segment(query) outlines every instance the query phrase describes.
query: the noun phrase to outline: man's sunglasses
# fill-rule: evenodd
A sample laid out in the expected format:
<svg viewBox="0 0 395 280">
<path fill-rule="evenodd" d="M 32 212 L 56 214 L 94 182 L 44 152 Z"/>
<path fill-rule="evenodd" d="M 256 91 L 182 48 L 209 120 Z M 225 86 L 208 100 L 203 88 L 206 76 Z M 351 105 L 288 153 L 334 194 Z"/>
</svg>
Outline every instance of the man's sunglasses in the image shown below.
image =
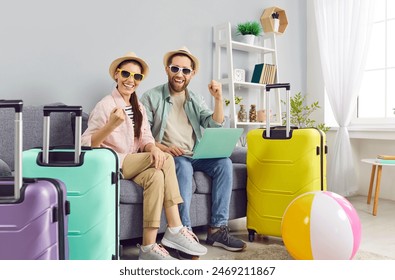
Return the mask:
<svg viewBox="0 0 395 280">
<path fill-rule="evenodd" d="M 191 74 L 193 70 L 189 68 L 182 68 L 177 66 L 171 65 L 170 64 L 169 69 L 170 69 L 172 73 L 177 73 L 181 71 L 185 75 L 189 75 Z"/>
<path fill-rule="evenodd" d="M 130 77 L 131 76 L 135 79 L 133 80 L 139 81 L 143 80 L 144 76 L 145 75 L 137 73 L 126 71 L 128 70 L 120 69 L 118 67 L 117 71 L 119 71 L 122 77 L 126 79 Z"/>
</svg>

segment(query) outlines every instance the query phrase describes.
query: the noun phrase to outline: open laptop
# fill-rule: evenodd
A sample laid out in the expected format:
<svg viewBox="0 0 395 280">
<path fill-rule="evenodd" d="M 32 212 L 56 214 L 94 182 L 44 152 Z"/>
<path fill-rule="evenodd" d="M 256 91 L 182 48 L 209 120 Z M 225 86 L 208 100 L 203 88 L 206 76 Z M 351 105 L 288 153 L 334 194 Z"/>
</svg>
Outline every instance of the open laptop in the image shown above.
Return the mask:
<svg viewBox="0 0 395 280">
<path fill-rule="evenodd" d="M 199 159 L 218 158 L 229 157 L 233 151 L 239 139 L 243 132 L 243 128 L 206 128 L 203 133 L 203 136 L 201 140 L 195 147 L 193 155 L 191 157 L 194 159 Z"/>
</svg>

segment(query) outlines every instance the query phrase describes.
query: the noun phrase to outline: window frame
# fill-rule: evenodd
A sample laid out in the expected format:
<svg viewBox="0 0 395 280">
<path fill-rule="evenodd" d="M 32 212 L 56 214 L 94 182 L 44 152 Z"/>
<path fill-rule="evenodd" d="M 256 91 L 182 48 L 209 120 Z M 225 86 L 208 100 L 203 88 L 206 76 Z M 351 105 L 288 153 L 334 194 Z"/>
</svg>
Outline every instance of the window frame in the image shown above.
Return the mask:
<svg viewBox="0 0 395 280">
<path fill-rule="evenodd" d="M 358 117 L 359 103 L 360 98 L 358 95 L 356 100 L 352 119 L 350 125 L 352 127 L 365 127 L 369 128 L 376 127 L 379 129 L 395 129 L 395 109 L 393 113 L 393 117 L 376 117 L 378 118 L 370 117 Z M 384 67 L 378 67 L 369 69 L 365 68 L 364 73 L 371 71 L 384 71 L 384 88 L 385 94 L 384 98 L 385 102 L 384 106 L 386 106 L 388 98 L 389 93 L 388 86 L 388 71 L 395 69 L 395 66 L 388 67 L 388 22 L 395 21 L 395 17 L 388 17 L 388 13 L 386 12 L 384 18 L 380 19 L 374 19 L 373 24 L 380 24 L 384 23 L 384 51 Z M 385 12 L 387 9 L 387 4 L 389 0 L 385 0 Z M 385 107 L 382 109 L 387 110 L 387 108 Z"/>
</svg>

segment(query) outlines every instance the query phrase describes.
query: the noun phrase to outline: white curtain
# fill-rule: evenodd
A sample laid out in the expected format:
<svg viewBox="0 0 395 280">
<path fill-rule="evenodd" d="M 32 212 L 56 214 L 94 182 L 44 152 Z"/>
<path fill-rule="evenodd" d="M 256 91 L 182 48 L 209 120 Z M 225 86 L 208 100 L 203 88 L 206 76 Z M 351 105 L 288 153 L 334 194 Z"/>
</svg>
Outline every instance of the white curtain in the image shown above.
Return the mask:
<svg viewBox="0 0 395 280">
<path fill-rule="evenodd" d="M 344 196 L 354 193 L 357 189 L 357 184 L 351 145 L 347 128 L 350 123 L 359 91 L 365 63 L 371 26 L 372 0 L 314 0 L 314 6 L 323 77 L 328 98 L 339 127 L 334 145 L 328 147 L 333 159 L 328 164 L 327 182 L 329 190 Z"/>
</svg>

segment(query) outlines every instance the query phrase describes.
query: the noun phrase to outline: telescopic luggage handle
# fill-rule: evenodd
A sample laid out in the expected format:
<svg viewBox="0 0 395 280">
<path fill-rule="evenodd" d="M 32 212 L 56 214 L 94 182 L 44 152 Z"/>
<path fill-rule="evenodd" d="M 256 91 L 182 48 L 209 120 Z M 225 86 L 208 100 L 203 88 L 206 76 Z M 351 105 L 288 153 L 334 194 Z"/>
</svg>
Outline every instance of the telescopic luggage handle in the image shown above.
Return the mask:
<svg viewBox="0 0 395 280">
<path fill-rule="evenodd" d="M 14 166 L 15 164 L 14 171 L 15 169 L 14 176 L 15 177 L 14 184 L 14 197 L 17 201 L 20 197 L 20 190 L 22 186 L 23 182 L 22 177 L 22 153 L 23 133 L 22 135 L 23 121 L 22 117 L 23 101 L 21 100 L 0 100 L 0 108 L 14 108 L 15 112 L 15 140 L 14 147 L 15 151 L 14 156 Z"/>
<path fill-rule="evenodd" d="M 278 83 L 276 84 L 267 84 L 265 88 L 266 90 L 265 102 L 266 104 L 266 133 L 265 137 L 270 139 L 270 90 L 273 89 L 278 89 L 285 88 L 286 90 L 286 138 L 290 138 L 290 83 Z"/>
<path fill-rule="evenodd" d="M 43 141 L 43 163 L 48 165 L 49 161 L 49 150 L 50 128 L 50 113 L 62 113 L 67 112 L 76 114 L 75 131 L 75 148 L 74 163 L 79 165 L 81 150 L 81 141 L 82 119 L 82 106 L 70 106 L 66 105 L 50 106 L 48 105 L 43 107 L 44 118 Z"/>
</svg>

